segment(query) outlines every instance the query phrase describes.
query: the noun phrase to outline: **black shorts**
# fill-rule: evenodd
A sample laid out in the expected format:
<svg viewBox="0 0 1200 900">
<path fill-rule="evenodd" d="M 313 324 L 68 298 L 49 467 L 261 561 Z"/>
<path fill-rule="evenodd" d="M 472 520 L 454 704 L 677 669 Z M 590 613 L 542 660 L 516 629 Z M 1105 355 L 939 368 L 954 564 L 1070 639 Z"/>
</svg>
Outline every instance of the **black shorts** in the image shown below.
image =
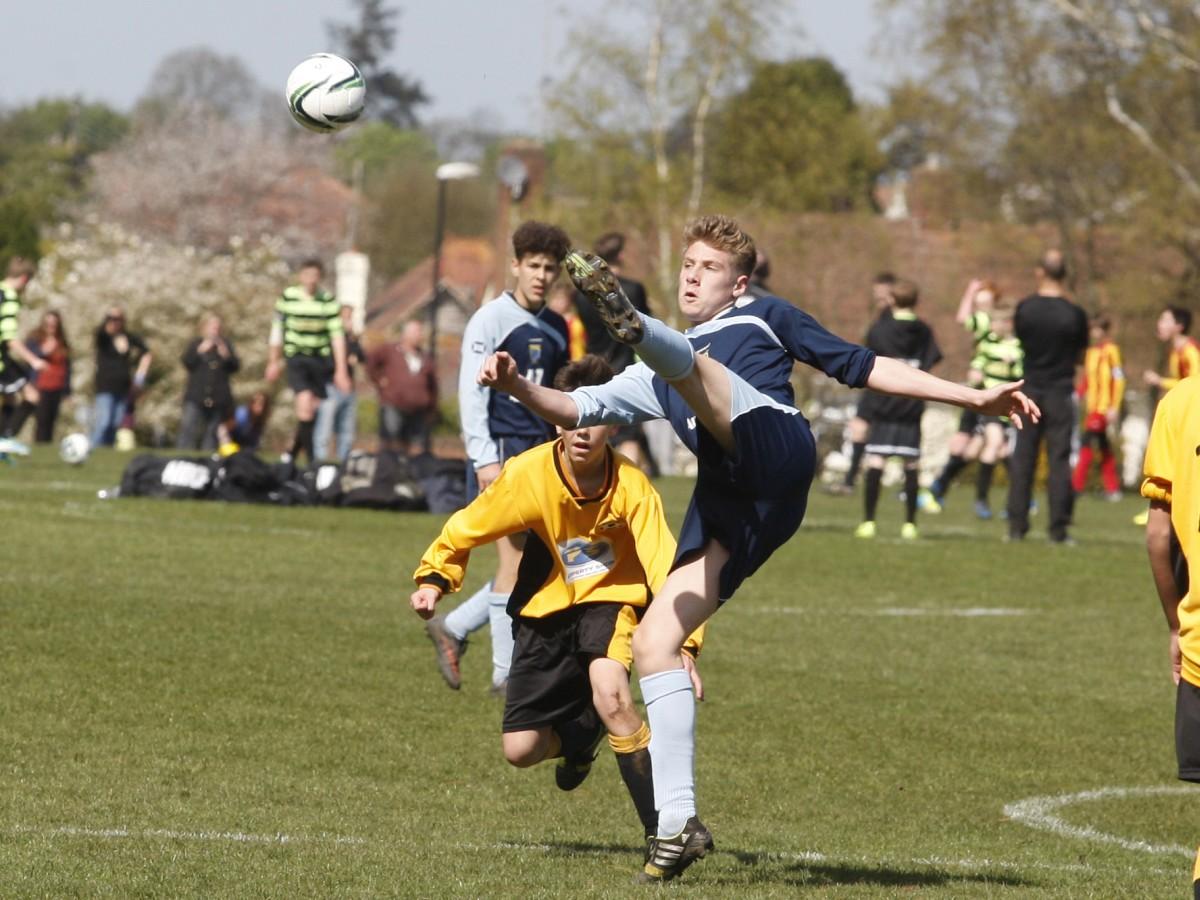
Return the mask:
<svg viewBox="0 0 1200 900">
<path fill-rule="evenodd" d="M 0 352 L 0 396 L 11 396 L 17 394 L 30 382 L 31 373 L 29 369 L 9 356 L 6 349 Z"/>
<path fill-rule="evenodd" d="M 632 662 L 631 637 L 645 609 L 616 603 L 592 603 L 578 606 L 541 618 L 514 617 L 515 646 L 508 678 L 503 724 L 503 732 L 531 730 L 573 720 L 583 713 L 593 702 L 588 667 L 594 658 L 607 657 L 618 661 L 628 669 Z"/>
<path fill-rule="evenodd" d="M 878 408 L 883 398 L 878 393 L 868 390 L 863 391 L 856 407 L 855 416 L 868 422 L 873 421 L 878 415 Z"/>
<path fill-rule="evenodd" d="M 1200 783 L 1200 689 L 1186 680 L 1181 680 L 1178 686 L 1175 718 L 1176 748 L 1179 772 L 1178 776 L 1181 780 Z"/>
<path fill-rule="evenodd" d="M 973 410 L 968 409 L 964 409 L 961 414 L 958 428 L 958 432 L 971 435 L 976 434 L 980 427 L 980 417 L 978 413 Z"/>
<path fill-rule="evenodd" d="M 885 457 L 896 456 L 914 459 L 919 458 L 921 441 L 920 422 L 909 422 L 879 420 L 872 422 L 865 448 L 866 453 Z"/>
<path fill-rule="evenodd" d="M 780 547 L 794 535 L 803 520 L 816 460 L 815 442 L 805 417 L 770 406 L 761 406 L 734 419 L 732 424 L 737 458 L 732 460 L 703 427 L 687 432 L 699 464 L 695 488 L 678 535 L 674 568 L 715 540 L 731 553 L 719 576 L 719 601 L 724 602 Z"/>
<path fill-rule="evenodd" d="M 287 359 L 286 373 L 288 386 L 296 393 L 310 391 L 322 400 L 326 398 L 326 387 L 332 379 L 334 372 L 334 363 L 331 357 L 324 357 L 302 354 L 297 354 Z"/>
</svg>

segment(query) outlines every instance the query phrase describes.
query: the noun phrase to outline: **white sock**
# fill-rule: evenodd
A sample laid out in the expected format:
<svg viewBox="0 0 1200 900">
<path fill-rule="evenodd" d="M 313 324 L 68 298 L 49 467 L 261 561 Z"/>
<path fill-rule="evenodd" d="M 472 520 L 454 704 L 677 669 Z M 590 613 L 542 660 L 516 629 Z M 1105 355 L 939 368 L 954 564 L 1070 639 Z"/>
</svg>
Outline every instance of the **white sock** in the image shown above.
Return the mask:
<svg viewBox="0 0 1200 900">
<path fill-rule="evenodd" d="M 644 314 L 640 314 L 645 329 L 643 339 L 633 346 L 635 353 L 654 371 L 667 380 L 677 380 L 687 375 L 694 366 L 694 352 L 690 343 L 684 335 L 659 320 Z"/>
<path fill-rule="evenodd" d="M 514 649 L 513 623 L 506 609 L 510 594 L 504 593 L 489 592 L 487 596 L 493 651 L 493 668 L 492 683 L 497 686 L 507 680 Z"/>
<path fill-rule="evenodd" d="M 683 668 L 641 677 L 640 684 L 651 735 L 649 748 L 652 766 L 655 802 L 658 813 L 658 836 L 673 837 L 682 831 L 688 819 L 696 814 L 694 780 L 695 726 L 695 701 L 691 680 Z"/>
<path fill-rule="evenodd" d="M 492 585 L 489 581 L 466 601 L 462 603 L 446 616 L 444 626 L 449 633 L 459 640 L 463 640 L 471 633 L 482 627 L 489 622 L 488 599 Z"/>
</svg>

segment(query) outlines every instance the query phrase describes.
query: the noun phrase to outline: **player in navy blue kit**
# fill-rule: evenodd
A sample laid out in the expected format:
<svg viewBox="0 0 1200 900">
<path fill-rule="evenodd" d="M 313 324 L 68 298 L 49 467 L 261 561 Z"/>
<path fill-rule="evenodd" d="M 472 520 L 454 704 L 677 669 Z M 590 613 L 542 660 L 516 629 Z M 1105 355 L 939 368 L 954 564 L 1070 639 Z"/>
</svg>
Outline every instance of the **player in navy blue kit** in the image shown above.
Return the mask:
<svg viewBox="0 0 1200 900">
<path fill-rule="evenodd" d="M 850 386 L 970 407 L 988 415 L 1037 416 L 1037 410 L 1013 383 L 982 391 L 959 386 L 836 337 L 805 313 L 783 299 L 745 295 L 756 254 L 753 240 L 726 216 L 706 216 L 687 224 L 678 290 L 679 308 L 694 325 L 685 335 L 633 310 L 599 260 L 569 254 L 565 262 L 574 280 L 598 308 L 615 338 L 632 344 L 642 361 L 606 384 L 562 393 L 526 380 L 503 352 L 489 359 L 479 374 L 480 382 L 509 393 L 542 416 L 565 427 L 666 418 L 699 461 L 697 483 L 681 530 L 674 567 L 634 636 L 634 653 L 652 736 L 650 743 L 659 827 L 639 879 L 652 882 L 672 879 L 713 847 L 711 835 L 697 817 L 693 776 L 695 697 L 680 655 L 685 638 L 711 615 L 801 524 L 815 465 L 815 446 L 809 425 L 795 407 L 790 378 L 795 360 L 807 363 Z"/>
<path fill-rule="evenodd" d="M 505 460 L 555 437 L 553 426 L 509 397 L 476 383 L 476 376 L 484 360 L 500 350 L 510 356 L 522 376 L 539 385 L 551 385 L 556 374 L 569 361 L 567 327 L 562 317 L 544 304 L 570 246 L 569 237 L 557 226 L 531 221 L 520 225 L 514 234 L 511 267 L 515 287 L 483 305 L 468 321 L 463 337 L 459 384 L 460 415 L 468 460 L 468 501 L 495 480 Z M 492 690 L 497 693 L 503 692 L 513 651 L 512 623 L 505 609 L 517 575 L 523 544 L 523 534 L 504 538 L 497 543 L 499 562 L 494 579 L 446 617 L 436 617 L 425 623 L 443 676 L 452 689 L 461 686 L 459 661 L 471 633 L 490 621 L 493 650 Z"/>
</svg>

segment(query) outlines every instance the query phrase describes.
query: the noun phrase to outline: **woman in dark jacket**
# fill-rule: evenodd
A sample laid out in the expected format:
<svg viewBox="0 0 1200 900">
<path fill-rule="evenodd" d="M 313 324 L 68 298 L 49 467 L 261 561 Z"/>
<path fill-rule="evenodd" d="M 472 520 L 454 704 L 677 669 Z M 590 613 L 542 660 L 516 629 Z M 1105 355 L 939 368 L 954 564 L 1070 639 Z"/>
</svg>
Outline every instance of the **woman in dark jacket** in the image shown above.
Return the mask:
<svg viewBox="0 0 1200 900">
<path fill-rule="evenodd" d="M 188 371 L 179 436 L 177 446 L 182 449 L 217 449 L 217 428 L 233 414 L 233 399 L 229 377 L 239 369 L 240 363 L 232 346 L 222 335 L 222 319 L 213 314 L 204 320 L 201 335 L 190 343 L 180 359 Z"/>
</svg>

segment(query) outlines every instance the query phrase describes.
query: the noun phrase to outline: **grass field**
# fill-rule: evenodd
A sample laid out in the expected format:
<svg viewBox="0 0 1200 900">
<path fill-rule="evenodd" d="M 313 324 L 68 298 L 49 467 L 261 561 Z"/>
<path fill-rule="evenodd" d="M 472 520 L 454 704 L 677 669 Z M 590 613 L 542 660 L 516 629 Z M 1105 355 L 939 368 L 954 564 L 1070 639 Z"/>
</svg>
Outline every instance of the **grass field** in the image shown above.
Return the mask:
<svg viewBox="0 0 1200 900">
<path fill-rule="evenodd" d="M 139 896 L 184 897 L 625 897 L 641 855 L 636 820 L 608 750 L 578 792 L 559 794 L 550 767 L 510 770 L 499 755 L 499 703 L 488 696 L 487 638 L 466 655 L 463 691 L 444 688 L 420 623 L 407 608 L 410 571 L 442 521 L 436 516 L 96 498 L 97 489 L 115 484 L 127 457 L 102 452 L 77 469 L 44 452 L 0 470 L 0 686 L 0 897 Z M 1145 565 L 1141 531 L 1129 523 L 1139 504 L 1080 501 L 1076 548 L 1049 547 L 1037 531 L 1023 545 L 1002 545 L 1003 523 L 974 521 L 964 486 L 942 516 L 923 518 L 921 542 L 853 539 L 861 501 L 814 494 L 805 528 L 715 619 L 701 667 L 709 696 L 699 715 L 698 782 L 701 814 L 715 835 L 718 850 L 670 888 L 687 896 L 1178 897 L 1186 895 L 1200 823 L 1200 794 L 1176 782 L 1165 630 Z M 690 484 L 670 479 L 662 485 L 673 524 L 681 517 Z M 885 501 L 880 534 L 898 532 L 901 504 Z M 471 587 L 487 577 L 491 551 L 476 558 Z"/>
</svg>

